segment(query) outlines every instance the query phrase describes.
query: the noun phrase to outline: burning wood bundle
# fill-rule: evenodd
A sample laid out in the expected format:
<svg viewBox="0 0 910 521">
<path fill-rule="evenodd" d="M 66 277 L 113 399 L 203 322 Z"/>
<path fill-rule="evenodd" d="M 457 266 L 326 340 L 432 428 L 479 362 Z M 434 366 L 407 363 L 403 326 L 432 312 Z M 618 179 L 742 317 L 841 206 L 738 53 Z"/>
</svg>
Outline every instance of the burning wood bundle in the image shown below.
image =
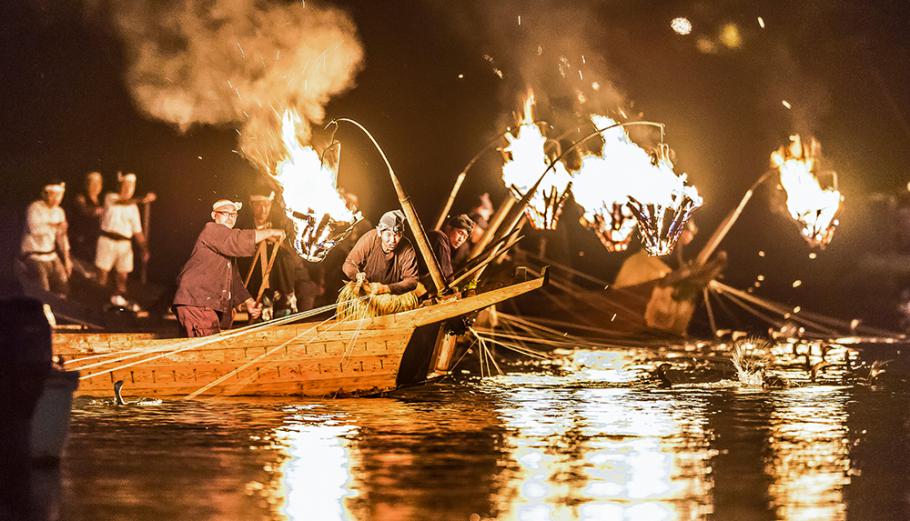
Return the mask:
<svg viewBox="0 0 910 521">
<path fill-rule="evenodd" d="M 588 154 L 582 157 L 581 166 L 573 178 L 575 199 L 585 210 L 581 223 L 593 230 L 608 251 L 621 251 L 627 248 L 636 219 L 644 248 L 650 255 L 664 255 L 670 252 L 692 214 L 702 203 L 696 189 L 685 184 L 686 178 L 684 174 L 677 176 L 670 161 L 666 145 L 661 144 L 656 158 L 632 141 L 625 129 L 613 119 L 604 116 L 594 115 L 592 121 L 603 137 L 604 145 L 599 154 Z"/>
<path fill-rule="evenodd" d="M 285 111 L 282 123 L 282 137 L 288 156 L 278 163 L 274 178 L 281 187 L 286 213 L 294 228 L 293 246 L 301 257 L 310 262 L 321 262 L 335 245 L 346 237 L 361 218 L 360 212 L 347 206 L 347 202 L 337 189 L 337 160 L 334 166 L 327 165 L 313 147 L 302 145 L 297 136 L 297 127 L 300 123 L 299 115 L 293 111 Z"/>
<path fill-rule="evenodd" d="M 780 183 L 787 196 L 786 204 L 789 215 L 799 224 L 801 236 L 813 247 L 824 248 L 830 243 L 838 223 L 837 217 L 843 197 L 836 187 L 836 174 L 831 174 L 835 187 L 823 188 L 817 175 L 817 167 L 820 156 L 820 144 L 814 139 L 804 146 L 799 135 L 792 135 L 789 146 L 781 146 L 779 150 L 771 154 L 771 165 L 780 172 Z"/>
<path fill-rule="evenodd" d="M 503 151 L 505 159 L 502 172 L 502 178 L 505 186 L 511 190 L 516 199 L 520 199 L 537 181 L 542 172 L 546 171 L 550 163 L 545 149 L 547 138 L 533 118 L 534 94 L 529 92 L 524 104 L 524 112 L 521 122 L 514 134 L 508 132 L 505 136 L 508 144 Z M 564 203 L 568 196 L 571 184 L 571 178 L 563 163 L 558 163 L 545 177 L 532 197 L 526 209 L 528 220 L 535 229 L 552 230 L 556 228 Z"/>
</svg>

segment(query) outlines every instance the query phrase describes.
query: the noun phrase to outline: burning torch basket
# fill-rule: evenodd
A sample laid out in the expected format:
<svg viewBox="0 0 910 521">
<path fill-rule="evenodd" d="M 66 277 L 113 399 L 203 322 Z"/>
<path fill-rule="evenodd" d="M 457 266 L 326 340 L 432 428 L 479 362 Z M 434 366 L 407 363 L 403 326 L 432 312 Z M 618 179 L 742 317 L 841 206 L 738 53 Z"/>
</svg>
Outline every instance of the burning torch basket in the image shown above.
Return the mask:
<svg viewBox="0 0 910 521">
<path fill-rule="evenodd" d="M 300 256 L 306 261 L 315 263 L 322 262 L 332 248 L 345 239 L 362 219 L 360 212 L 354 213 L 354 220 L 351 222 L 334 220 L 329 214 L 324 214 L 318 221 L 313 213 L 303 213 L 294 211 L 289 213 L 295 230 L 294 247 Z"/>
<path fill-rule="evenodd" d="M 541 193 L 540 199 L 533 197 L 525 209 L 525 211 L 528 221 L 535 230 L 544 230 L 551 231 L 555 230 L 565 202 L 571 190 L 571 184 L 570 182 L 560 194 L 555 187 L 551 187 L 548 191 Z M 524 195 L 514 185 L 510 187 L 513 195 L 520 201 Z"/>
<path fill-rule="evenodd" d="M 629 195 L 629 207 L 637 220 L 642 244 L 648 254 L 653 256 L 668 255 L 673 249 L 678 239 L 694 212 L 700 205 L 683 192 L 674 193 L 672 204 L 668 205 L 653 203 L 643 203 Z"/>
<path fill-rule="evenodd" d="M 578 219 L 581 225 L 593 231 L 608 252 L 621 252 L 627 250 L 635 227 L 635 218 L 628 205 L 613 203 L 608 211 L 606 205 L 593 214 L 587 213 Z"/>
</svg>

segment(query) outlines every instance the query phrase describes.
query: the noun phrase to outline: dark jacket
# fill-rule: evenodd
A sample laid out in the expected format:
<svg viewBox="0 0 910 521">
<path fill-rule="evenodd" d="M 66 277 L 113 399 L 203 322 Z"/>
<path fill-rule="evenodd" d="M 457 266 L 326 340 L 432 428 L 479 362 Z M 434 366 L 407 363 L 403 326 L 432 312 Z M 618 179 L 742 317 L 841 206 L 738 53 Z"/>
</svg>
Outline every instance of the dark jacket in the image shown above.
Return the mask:
<svg viewBox="0 0 910 521">
<path fill-rule="evenodd" d="M 343 272 L 350 280 L 354 280 L 358 272 L 364 272 L 368 281 L 380 283 L 388 285 L 392 294 L 401 294 L 416 289 L 418 280 L 418 270 L 416 252 L 406 237 L 402 238 L 395 250 L 387 254 L 382 251 L 381 239 L 377 231 L 373 229 L 361 236 L 347 257 L 342 267 Z"/>
<path fill-rule="evenodd" d="M 252 256 L 255 252 L 255 231 L 232 229 L 214 222 L 208 222 L 198 237 L 190 257 L 183 267 L 177 279 L 178 287 L 174 300 L 174 306 L 184 305 L 211 308 L 216 311 L 226 312 L 251 297 L 242 282 L 235 257 Z"/>
<path fill-rule="evenodd" d="M 452 275 L 454 271 L 452 261 L 453 254 L 451 242 L 446 234 L 439 230 L 432 230 L 427 235 L 434 255 L 437 261 L 439 268 L 444 280 L 448 283 L 452 281 Z"/>
</svg>

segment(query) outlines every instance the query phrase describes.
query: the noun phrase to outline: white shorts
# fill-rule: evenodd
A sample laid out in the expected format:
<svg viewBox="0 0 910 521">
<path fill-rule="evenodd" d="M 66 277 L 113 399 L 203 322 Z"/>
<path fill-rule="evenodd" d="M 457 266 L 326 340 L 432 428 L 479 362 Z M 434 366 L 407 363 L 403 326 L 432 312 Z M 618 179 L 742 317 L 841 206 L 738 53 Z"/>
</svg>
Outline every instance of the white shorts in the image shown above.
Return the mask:
<svg viewBox="0 0 910 521">
<path fill-rule="evenodd" d="M 119 273 L 131 273 L 134 267 L 132 241 L 126 240 L 115 240 L 102 235 L 98 239 L 96 251 L 95 266 L 100 270 L 108 272 L 113 268 Z"/>
</svg>

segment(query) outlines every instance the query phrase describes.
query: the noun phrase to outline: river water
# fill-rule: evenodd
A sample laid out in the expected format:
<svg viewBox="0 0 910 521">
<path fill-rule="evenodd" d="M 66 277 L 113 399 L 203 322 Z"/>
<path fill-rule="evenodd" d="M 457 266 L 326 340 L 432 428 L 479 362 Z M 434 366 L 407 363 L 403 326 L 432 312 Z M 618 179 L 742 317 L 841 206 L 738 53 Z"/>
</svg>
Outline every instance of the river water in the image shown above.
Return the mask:
<svg viewBox="0 0 910 521">
<path fill-rule="evenodd" d="M 910 388 L 907 383 L 907 357 L 894 347 L 876 347 L 861 353 L 867 365 L 874 357 L 894 359 L 877 383 L 862 381 L 862 370 L 847 369 L 838 359 L 858 352 L 828 354 L 832 362 L 813 383 L 795 359 L 779 364 L 791 387 L 771 390 L 713 378 L 703 362 L 729 356 L 712 350 L 580 349 L 553 352 L 554 360 L 539 362 L 516 361 L 502 367 L 504 374 L 479 379 L 476 366 L 458 379 L 379 398 L 322 400 L 255 399 L 245 398 L 190 401 L 139 401 L 123 389 L 129 405 L 119 407 L 106 400 L 77 399 L 67 451 L 58 472 L 42 476 L 48 518 L 67 520 L 154 520 L 365 519 L 386 520 L 553 519 L 887 520 L 910 519 Z M 661 387 L 652 374 L 658 362 L 669 362 L 676 373 L 673 387 Z"/>
</svg>

